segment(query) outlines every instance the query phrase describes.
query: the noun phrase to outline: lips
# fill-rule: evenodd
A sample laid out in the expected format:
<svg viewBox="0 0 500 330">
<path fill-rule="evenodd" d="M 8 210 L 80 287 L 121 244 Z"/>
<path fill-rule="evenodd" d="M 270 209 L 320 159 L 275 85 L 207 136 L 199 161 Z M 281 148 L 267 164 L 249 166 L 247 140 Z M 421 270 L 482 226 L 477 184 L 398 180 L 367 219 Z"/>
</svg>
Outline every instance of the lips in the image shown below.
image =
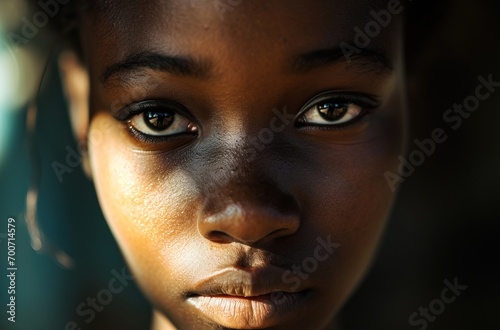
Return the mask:
<svg viewBox="0 0 500 330">
<path fill-rule="evenodd" d="M 283 281 L 282 276 L 285 270 L 277 267 L 266 267 L 257 269 L 245 270 L 233 268 L 228 268 L 214 274 L 196 283 L 193 291 L 188 294 L 187 301 L 197 309 L 207 318 L 213 322 L 225 327 L 245 329 L 269 327 L 286 321 L 293 316 L 293 312 L 299 309 L 306 301 L 310 290 L 297 288 Z"/>
</svg>

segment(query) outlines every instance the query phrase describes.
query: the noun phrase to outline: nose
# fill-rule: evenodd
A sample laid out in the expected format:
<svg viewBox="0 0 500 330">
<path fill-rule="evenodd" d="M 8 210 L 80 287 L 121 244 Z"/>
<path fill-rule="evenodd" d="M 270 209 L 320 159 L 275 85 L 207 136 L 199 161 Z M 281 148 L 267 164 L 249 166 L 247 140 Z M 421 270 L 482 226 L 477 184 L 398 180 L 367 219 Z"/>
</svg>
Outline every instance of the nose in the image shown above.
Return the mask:
<svg viewBox="0 0 500 330">
<path fill-rule="evenodd" d="M 204 215 L 198 220 L 198 230 L 202 236 L 214 242 L 221 243 L 227 243 L 236 242 L 248 245 L 267 242 L 296 233 L 300 225 L 300 218 L 297 205 L 291 197 L 273 188 L 262 186 L 256 186 L 252 194 L 248 194 L 249 187 L 241 188 L 238 192 L 233 190 L 228 197 L 226 194 L 218 194 L 205 202 Z M 240 190 L 246 190 L 245 194 Z M 268 193 L 263 193 L 266 189 Z"/>
</svg>

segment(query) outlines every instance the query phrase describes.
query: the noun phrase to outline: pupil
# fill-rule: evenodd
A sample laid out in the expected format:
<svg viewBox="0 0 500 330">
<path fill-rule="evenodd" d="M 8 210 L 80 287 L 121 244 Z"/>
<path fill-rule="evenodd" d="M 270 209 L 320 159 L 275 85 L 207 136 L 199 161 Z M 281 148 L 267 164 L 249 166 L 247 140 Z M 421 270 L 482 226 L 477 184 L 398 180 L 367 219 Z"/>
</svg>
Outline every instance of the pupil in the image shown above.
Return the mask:
<svg viewBox="0 0 500 330">
<path fill-rule="evenodd" d="M 322 118 L 328 121 L 336 121 L 340 119 L 347 113 L 349 105 L 349 103 L 339 103 L 327 102 L 318 106 L 318 110 Z"/>
<path fill-rule="evenodd" d="M 150 111 L 146 111 L 148 112 L 144 112 L 144 118 L 146 125 L 150 128 L 155 131 L 162 131 L 168 128 L 172 123 L 174 119 L 174 117 L 173 113 L 158 112 Z"/>
</svg>

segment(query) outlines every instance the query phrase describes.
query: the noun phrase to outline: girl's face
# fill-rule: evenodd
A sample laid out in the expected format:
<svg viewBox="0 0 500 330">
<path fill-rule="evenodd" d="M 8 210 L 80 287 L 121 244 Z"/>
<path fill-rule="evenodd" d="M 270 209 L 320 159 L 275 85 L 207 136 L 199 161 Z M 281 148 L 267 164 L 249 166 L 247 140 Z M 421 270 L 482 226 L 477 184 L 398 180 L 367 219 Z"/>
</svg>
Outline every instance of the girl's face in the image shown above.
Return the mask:
<svg viewBox="0 0 500 330">
<path fill-rule="evenodd" d="M 364 31 L 366 23 L 374 20 L 369 11 L 387 9 L 375 6 L 375 1 L 352 0 L 282 1 L 220 0 L 216 1 L 102 1 L 89 7 L 82 16 L 82 44 L 90 80 L 90 119 L 88 127 L 90 168 L 103 211 L 137 281 L 155 308 L 155 324 L 159 327 L 171 324 L 181 329 L 224 328 L 322 329 L 331 324 L 334 316 L 358 283 L 371 261 L 394 196 L 383 175 L 387 170 L 396 173 L 397 159 L 403 148 L 404 109 L 400 17 L 393 15 L 390 24 L 369 40 L 369 45 L 345 56 L 341 50 L 356 46 L 356 27 Z"/>
</svg>

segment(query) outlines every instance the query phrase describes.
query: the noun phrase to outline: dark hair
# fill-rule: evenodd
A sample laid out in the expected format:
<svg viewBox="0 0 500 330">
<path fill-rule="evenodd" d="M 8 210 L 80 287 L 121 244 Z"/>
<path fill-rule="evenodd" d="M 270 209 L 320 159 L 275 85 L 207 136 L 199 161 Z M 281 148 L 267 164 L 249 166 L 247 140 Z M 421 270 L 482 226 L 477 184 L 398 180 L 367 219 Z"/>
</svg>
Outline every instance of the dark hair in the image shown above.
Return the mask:
<svg viewBox="0 0 500 330">
<path fill-rule="evenodd" d="M 57 263 L 66 268 L 72 268 L 74 263 L 71 257 L 48 241 L 44 236 L 39 226 L 37 212 L 37 206 L 40 180 L 41 178 L 41 168 L 40 159 L 36 145 L 35 137 L 38 108 L 37 106 L 38 98 L 47 68 L 53 58 L 61 48 L 71 48 L 81 55 L 81 48 L 78 28 L 79 12 L 83 8 L 78 0 L 69 0 L 67 4 L 60 4 L 55 0 L 50 4 L 43 7 L 37 0 L 29 0 L 28 7 L 22 15 L 26 17 L 34 17 L 39 13 L 43 13 L 47 18 L 47 23 L 43 28 L 49 32 L 50 38 L 36 38 L 33 43 L 43 49 L 47 60 L 40 81 L 38 89 L 27 109 L 27 127 L 29 155 L 31 162 L 31 180 L 29 188 L 26 195 L 26 205 L 25 218 L 31 241 L 32 248 L 38 252 L 46 254 L 55 259 Z M 22 19 L 18 25 L 12 28 L 16 30 L 18 35 L 22 36 Z"/>
</svg>

